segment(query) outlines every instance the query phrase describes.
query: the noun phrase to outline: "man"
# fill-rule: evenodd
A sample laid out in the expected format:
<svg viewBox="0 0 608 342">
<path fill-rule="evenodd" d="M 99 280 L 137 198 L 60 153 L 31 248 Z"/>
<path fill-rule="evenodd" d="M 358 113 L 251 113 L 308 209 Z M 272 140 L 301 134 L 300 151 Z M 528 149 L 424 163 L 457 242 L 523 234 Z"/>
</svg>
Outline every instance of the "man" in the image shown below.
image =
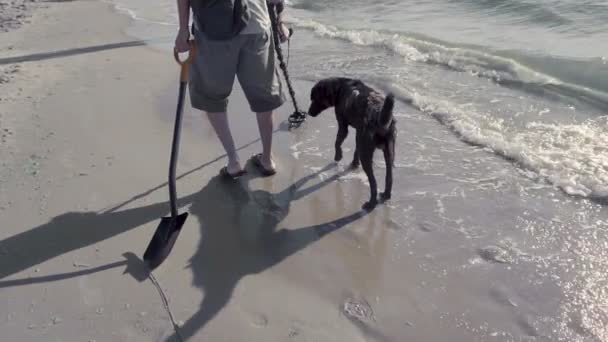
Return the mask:
<svg viewBox="0 0 608 342">
<path fill-rule="evenodd" d="M 228 97 L 231 92 L 236 74 L 243 89 L 251 109 L 256 114 L 262 145 L 262 153 L 254 156 L 253 161 L 264 176 L 276 174 L 275 164 L 272 157 L 273 111 L 286 101 L 275 65 L 275 54 L 272 36 L 272 25 L 265 0 L 248 0 L 249 17 L 244 28 L 234 36 L 227 39 L 210 39 L 214 32 L 209 32 L 211 24 L 204 26 L 194 11 L 194 25 L 193 29 L 198 49 L 198 54 L 191 68 L 189 89 L 192 106 L 207 113 L 208 119 L 224 148 L 228 157 L 228 164 L 221 170 L 222 176 L 237 177 L 245 173 L 237 154 L 227 118 Z M 205 0 L 177 0 L 179 20 L 179 29 L 175 42 L 175 47 L 178 52 L 185 52 L 189 50 L 190 31 L 188 26 L 191 8 L 195 10 Z M 282 22 L 282 11 L 278 17 L 281 42 L 289 39 L 289 31 Z M 283 0 L 268 0 L 268 2 L 283 8 Z M 217 6 L 231 6 L 230 0 L 219 0 L 228 2 Z M 207 32 L 201 32 L 200 27 L 206 27 Z M 241 5 L 239 0 L 231 3 Z M 209 22 L 218 18 L 211 16 Z"/>
</svg>

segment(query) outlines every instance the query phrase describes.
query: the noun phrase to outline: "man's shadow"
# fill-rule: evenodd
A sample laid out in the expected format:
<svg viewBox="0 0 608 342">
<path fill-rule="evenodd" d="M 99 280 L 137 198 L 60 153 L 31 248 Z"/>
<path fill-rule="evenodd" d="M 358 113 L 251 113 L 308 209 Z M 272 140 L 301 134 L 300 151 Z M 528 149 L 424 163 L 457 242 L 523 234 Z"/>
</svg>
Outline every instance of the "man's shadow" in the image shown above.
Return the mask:
<svg viewBox="0 0 608 342">
<path fill-rule="evenodd" d="M 202 233 L 200 245 L 191 261 L 194 277 L 194 285 L 203 289 L 205 295 L 200 309 L 180 330 L 186 338 L 192 336 L 206 325 L 228 302 L 236 285 L 243 277 L 263 271 L 277 264 L 328 234 L 341 228 L 365 216 L 367 212 L 359 211 L 326 223 L 294 229 L 277 229 L 280 222 L 288 215 L 291 203 L 325 186 L 340 177 L 338 173 L 316 184 L 302 189 L 305 184 L 331 168 L 326 168 L 303 178 L 275 195 L 263 190 L 250 191 L 249 182 L 256 176 L 248 175 L 236 181 L 228 181 L 218 176 L 214 177 L 201 191 L 178 199 L 180 208 L 191 203 L 190 213 L 198 217 Z M 55 217 L 49 222 L 19 234 L 0 240 L 0 288 L 62 280 L 123 266 L 132 269 L 127 271 L 141 281 L 147 277 L 147 272 L 143 270 L 141 261 L 132 253 L 123 254 L 127 259 L 96 267 L 66 273 L 1 281 L 5 278 L 62 255 L 114 237 L 151 222 L 159 220 L 169 209 L 168 202 L 160 202 L 146 206 L 118 211 L 122 204 L 103 213 L 91 212 L 71 212 Z"/>
<path fill-rule="evenodd" d="M 190 262 L 193 272 L 193 284 L 203 290 L 204 298 L 199 309 L 179 330 L 181 340 L 186 340 L 197 333 L 227 305 L 238 282 L 247 275 L 257 274 L 274 266 L 323 237 L 365 216 L 368 212 L 360 211 L 332 221 L 311 226 L 293 229 L 277 229 L 280 222 L 288 215 L 291 203 L 315 191 L 337 179 L 340 174 L 335 175 L 306 188 L 301 188 L 309 181 L 317 177 L 319 173 L 329 170 L 327 166 L 325 169 L 301 179 L 281 192 L 274 194 L 261 190 L 250 191 L 248 183 L 255 177 L 248 175 L 234 181 L 227 181 L 218 176 L 214 177 L 201 191 L 190 209 L 190 213 L 198 217 L 202 234 L 200 245 Z M 174 335 L 166 341 L 175 341 L 180 340 Z"/>
</svg>

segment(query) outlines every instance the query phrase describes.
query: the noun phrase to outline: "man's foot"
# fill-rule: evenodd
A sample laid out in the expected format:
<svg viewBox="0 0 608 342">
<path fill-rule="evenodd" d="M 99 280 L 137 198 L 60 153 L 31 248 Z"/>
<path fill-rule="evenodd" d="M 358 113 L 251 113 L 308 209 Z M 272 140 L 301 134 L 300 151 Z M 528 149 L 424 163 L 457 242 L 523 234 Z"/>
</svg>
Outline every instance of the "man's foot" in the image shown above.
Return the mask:
<svg viewBox="0 0 608 342">
<path fill-rule="evenodd" d="M 221 176 L 235 179 L 245 174 L 246 172 L 241 166 L 239 161 L 240 160 L 237 159 L 233 160 L 229 160 L 227 166 L 223 167 L 220 171 Z"/>
<path fill-rule="evenodd" d="M 234 172 L 230 172 L 228 171 L 228 167 L 224 167 L 220 170 L 220 174 L 222 177 L 236 179 L 245 174 L 246 174 L 246 170 L 241 169 L 241 170 Z"/>
<path fill-rule="evenodd" d="M 269 161 L 262 157 L 262 154 L 258 154 L 254 156 L 253 155 L 252 161 L 254 166 L 265 176 L 271 176 L 277 173 L 276 172 L 276 171 L 274 163 L 271 158 Z"/>
</svg>

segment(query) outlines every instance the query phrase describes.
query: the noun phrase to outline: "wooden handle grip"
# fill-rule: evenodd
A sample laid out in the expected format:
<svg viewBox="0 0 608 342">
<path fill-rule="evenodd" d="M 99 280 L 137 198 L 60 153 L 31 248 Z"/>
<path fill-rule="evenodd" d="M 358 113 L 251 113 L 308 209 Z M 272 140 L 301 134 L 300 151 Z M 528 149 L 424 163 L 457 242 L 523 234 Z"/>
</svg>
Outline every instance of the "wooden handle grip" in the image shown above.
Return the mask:
<svg viewBox="0 0 608 342">
<path fill-rule="evenodd" d="M 188 52 L 188 57 L 183 61 L 180 60 L 178 51 L 174 48 L 174 58 L 177 63 L 181 66 L 180 79 L 181 82 L 187 82 L 188 80 L 189 67 L 196 56 L 197 51 L 196 48 L 196 44 L 194 40 L 189 40 L 190 48 Z"/>
</svg>

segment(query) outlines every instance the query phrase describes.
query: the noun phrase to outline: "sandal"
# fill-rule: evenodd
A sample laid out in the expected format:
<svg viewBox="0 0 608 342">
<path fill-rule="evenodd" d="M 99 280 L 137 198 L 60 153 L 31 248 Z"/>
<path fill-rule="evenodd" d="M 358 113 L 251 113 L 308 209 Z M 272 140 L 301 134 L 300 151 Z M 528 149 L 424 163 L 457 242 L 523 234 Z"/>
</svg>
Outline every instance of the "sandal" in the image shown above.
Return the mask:
<svg viewBox="0 0 608 342">
<path fill-rule="evenodd" d="M 229 173 L 227 169 L 227 165 L 220 170 L 220 175 L 225 178 L 229 178 L 236 179 L 245 174 L 246 174 L 246 170 L 243 169 L 233 174 Z"/>
<path fill-rule="evenodd" d="M 274 169 L 268 169 L 264 167 L 261 161 L 262 154 L 258 154 L 254 156 L 253 155 L 252 161 L 254 166 L 261 172 L 263 176 L 271 176 L 276 174 L 276 170 Z"/>
</svg>

